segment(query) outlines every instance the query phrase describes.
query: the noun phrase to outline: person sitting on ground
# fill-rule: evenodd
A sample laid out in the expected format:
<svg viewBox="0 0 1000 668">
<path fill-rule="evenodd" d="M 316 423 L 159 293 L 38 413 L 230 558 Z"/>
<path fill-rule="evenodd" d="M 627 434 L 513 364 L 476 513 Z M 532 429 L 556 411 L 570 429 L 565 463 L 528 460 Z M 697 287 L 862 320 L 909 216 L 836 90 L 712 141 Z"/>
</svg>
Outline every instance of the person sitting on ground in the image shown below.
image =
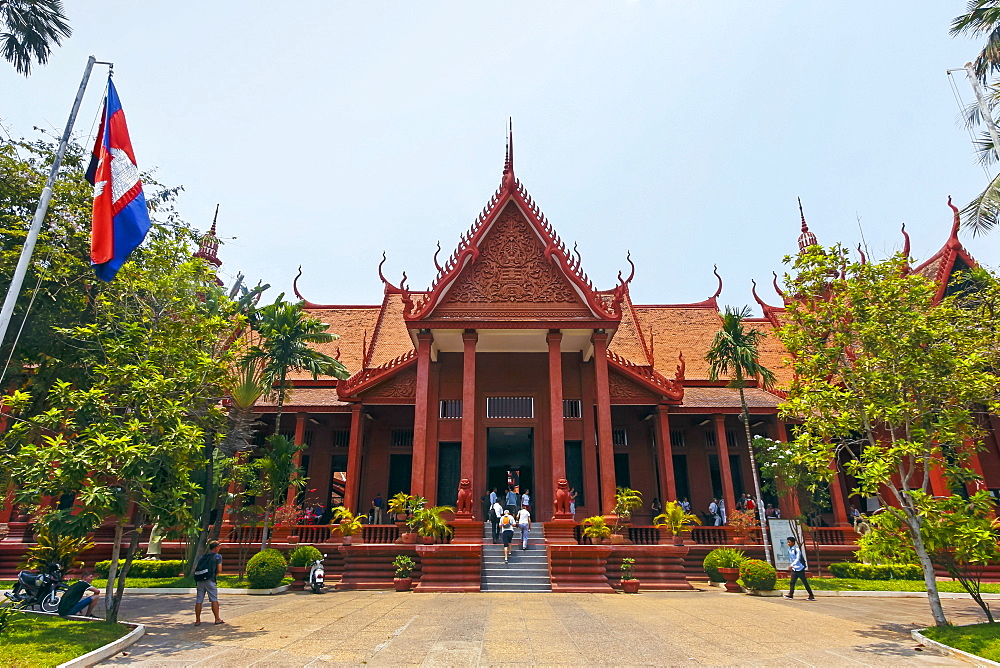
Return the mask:
<svg viewBox="0 0 1000 668">
<path fill-rule="evenodd" d="M 82 575 L 80 580 L 70 586 L 61 597 L 58 608 L 58 615 L 65 617 L 79 614 L 86 607 L 85 616 L 94 617 L 93 612 L 100 598 L 100 590 L 91 584 L 94 577 L 94 572 L 87 572 Z"/>
</svg>

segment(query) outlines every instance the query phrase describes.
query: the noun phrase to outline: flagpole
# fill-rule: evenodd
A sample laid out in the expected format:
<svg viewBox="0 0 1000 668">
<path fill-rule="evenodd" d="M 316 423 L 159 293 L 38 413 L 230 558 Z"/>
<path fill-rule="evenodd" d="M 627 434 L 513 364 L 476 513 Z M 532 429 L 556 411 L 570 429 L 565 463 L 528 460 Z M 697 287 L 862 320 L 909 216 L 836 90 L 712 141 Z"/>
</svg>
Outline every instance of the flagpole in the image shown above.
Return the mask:
<svg viewBox="0 0 1000 668">
<path fill-rule="evenodd" d="M 0 313 L 0 345 L 5 340 L 16 301 L 20 293 L 29 263 L 52 196 L 53 189 L 84 94 L 94 65 L 97 61 L 94 56 L 89 56 L 85 71 L 46 182 L 42 192 L 17 265 Z"/>
</svg>

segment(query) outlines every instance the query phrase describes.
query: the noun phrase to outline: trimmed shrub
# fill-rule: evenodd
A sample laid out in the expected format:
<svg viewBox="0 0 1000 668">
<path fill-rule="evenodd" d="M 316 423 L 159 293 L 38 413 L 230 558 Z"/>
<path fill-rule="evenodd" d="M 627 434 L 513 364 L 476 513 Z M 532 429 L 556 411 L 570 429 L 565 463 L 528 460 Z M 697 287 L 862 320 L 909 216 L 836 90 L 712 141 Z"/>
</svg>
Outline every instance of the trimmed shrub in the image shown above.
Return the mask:
<svg viewBox="0 0 1000 668">
<path fill-rule="evenodd" d="M 247 565 L 246 576 L 251 589 L 271 589 L 279 586 L 287 570 L 287 564 L 281 553 L 277 549 L 269 548 L 259 552 L 250 559 Z"/>
<path fill-rule="evenodd" d="M 774 589 L 777 577 L 776 569 L 771 565 L 764 561 L 756 559 L 748 559 L 741 564 L 740 569 L 740 578 L 745 588 L 761 591 L 770 591 Z"/>
<path fill-rule="evenodd" d="M 729 548 L 718 548 L 708 553 L 703 562 L 703 567 L 712 582 L 724 582 L 724 579 L 719 572 L 717 568 L 724 567 L 738 568 L 746 558 L 743 551 Z"/>
<path fill-rule="evenodd" d="M 128 578 L 169 578 L 176 577 L 185 571 L 185 561 L 181 560 L 133 560 L 128 574 Z M 94 567 L 96 575 L 103 578 L 107 578 L 109 573 L 111 560 L 104 560 L 96 563 Z M 124 567 L 125 559 L 118 561 L 118 570 Z"/>
<path fill-rule="evenodd" d="M 848 562 L 831 563 L 829 569 L 834 577 L 867 580 L 923 580 L 923 572 L 918 564 L 885 564 L 879 565 Z"/>
<path fill-rule="evenodd" d="M 322 554 L 318 549 L 311 545 L 301 545 L 291 552 L 288 563 L 289 567 L 304 567 L 308 566 L 317 559 L 322 558 Z"/>
</svg>

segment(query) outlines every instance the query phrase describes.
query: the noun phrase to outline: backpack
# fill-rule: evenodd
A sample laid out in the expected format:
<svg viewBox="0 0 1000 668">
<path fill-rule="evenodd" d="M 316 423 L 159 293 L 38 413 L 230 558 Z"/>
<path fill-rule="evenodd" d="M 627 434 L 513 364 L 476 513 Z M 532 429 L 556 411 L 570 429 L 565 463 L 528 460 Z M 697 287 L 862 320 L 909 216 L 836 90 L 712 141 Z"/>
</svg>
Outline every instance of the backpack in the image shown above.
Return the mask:
<svg viewBox="0 0 1000 668">
<path fill-rule="evenodd" d="M 201 557 L 197 563 L 197 564 L 193 574 L 194 581 L 205 581 L 210 579 L 214 569 L 216 566 L 216 561 L 212 552 L 208 552 Z"/>
<path fill-rule="evenodd" d="M 496 521 L 498 518 L 496 514 L 495 508 L 491 505 L 489 511 L 489 519 L 492 523 L 492 521 Z"/>
<path fill-rule="evenodd" d="M 504 515 L 501 519 L 501 524 L 505 527 L 512 527 L 513 523 L 513 518 L 509 515 Z"/>
</svg>

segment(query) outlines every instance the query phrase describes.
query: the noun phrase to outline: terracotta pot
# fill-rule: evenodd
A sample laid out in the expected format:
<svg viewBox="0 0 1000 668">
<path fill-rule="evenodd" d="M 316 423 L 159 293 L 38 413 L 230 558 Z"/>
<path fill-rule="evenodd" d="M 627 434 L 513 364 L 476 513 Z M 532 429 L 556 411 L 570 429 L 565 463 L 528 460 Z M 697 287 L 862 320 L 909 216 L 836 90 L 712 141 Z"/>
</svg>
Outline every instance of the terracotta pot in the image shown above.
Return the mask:
<svg viewBox="0 0 1000 668">
<path fill-rule="evenodd" d="M 291 590 L 299 591 L 304 590 L 307 576 L 308 578 L 309 567 L 290 567 L 287 569 L 294 579 L 290 586 Z"/>
<path fill-rule="evenodd" d="M 410 590 L 412 584 L 412 580 L 411 576 L 406 578 L 394 578 L 393 581 L 395 591 L 400 592 L 405 592 Z"/>
<path fill-rule="evenodd" d="M 415 532 L 406 532 L 401 534 L 399 540 L 401 544 L 416 544 L 418 536 Z"/>
<path fill-rule="evenodd" d="M 624 593 L 633 594 L 638 593 L 640 585 L 640 581 L 637 579 L 632 579 L 630 580 L 621 580 L 622 589 Z"/>
<path fill-rule="evenodd" d="M 353 536 L 351 535 L 346 535 L 344 536 L 343 537 L 343 545 L 351 545 L 353 541 Z"/>
<path fill-rule="evenodd" d="M 612 533 L 610 537 L 610 544 L 615 545 L 621 545 L 625 543 L 625 539 L 624 535 Z"/>
<path fill-rule="evenodd" d="M 422 536 L 421 539 L 423 544 L 426 545 L 433 545 L 435 542 L 435 537 L 433 536 Z"/>
<path fill-rule="evenodd" d="M 732 539 L 732 543 L 738 545 L 743 545 L 747 544 L 747 538 L 742 536 L 734 536 Z"/>
<path fill-rule="evenodd" d="M 288 544 L 298 544 L 300 540 L 300 537 L 296 535 L 292 534 L 286 538 Z"/>
<path fill-rule="evenodd" d="M 739 568 L 718 568 L 718 570 L 725 580 L 725 591 L 729 593 L 742 593 L 741 587 L 736 583 L 739 578 Z"/>
</svg>

